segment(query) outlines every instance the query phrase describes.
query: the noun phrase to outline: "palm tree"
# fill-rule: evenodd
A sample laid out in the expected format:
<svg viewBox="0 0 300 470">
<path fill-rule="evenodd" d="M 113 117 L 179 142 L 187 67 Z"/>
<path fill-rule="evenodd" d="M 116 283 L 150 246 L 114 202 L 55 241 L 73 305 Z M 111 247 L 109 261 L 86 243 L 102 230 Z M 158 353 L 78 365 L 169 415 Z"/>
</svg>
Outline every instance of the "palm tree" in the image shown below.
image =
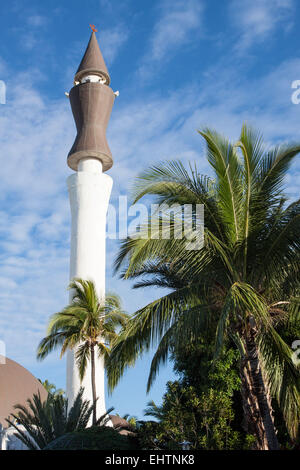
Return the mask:
<svg viewBox="0 0 300 470">
<path fill-rule="evenodd" d="M 53 395 L 51 396 L 64 395 L 64 393 L 65 393 L 63 389 L 57 389 L 55 385 L 55 384 L 50 383 L 46 378 L 45 382 L 40 379 L 38 379 L 40 383 L 41 383 L 48 393 L 49 394 Z"/>
<path fill-rule="evenodd" d="M 300 150 L 300 145 L 282 145 L 270 150 L 265 149 L 260 135 L 244 125 L 238 142 L 234 144 L 213 130 L 205 129 L 199 133 L 206 141 L 208 161 L 214 171 L 214 179 L 199 174 L 196 166 L 188 170 L 179 162 L 168 162 L 152 167 L 140 176 L 135 186 L 134 203 L 145 196 L 154 195 L 158 204 L 178 205 L 179 211 L 169 219 L 171 237 L 163 236 L 167 214 L 158 213 L 141 227 L 139 236 L 123 241 L 116 263 L 116 270 L 124 269 L 122 275 L 124 279 L 138 279 L 134 287 L 156 286 L 169 288 L 167 294 L 145 306 L 134 314 L 119 337 L 112 352 L 108 373 L 110 389 L 115 386 L 127 367 L 132 365 L 140 354 L 156 345 L 157 349 L 152 361 L 148 384 L 148 391 L 162 362 L 166 361 L 173 347 L 205 335 L 207 325 L 216 322 L 215 356 L 219 355 L 227 338 L 234 341 L 240 352 L 240 369 L 245 431 L 256 436 L 258 449 L 277 449 L 278 445 L 271 407 L 271 396 L 277 399 L 292 439 L 296 438 L 300 418 L 299 369 L 292 361 L 292 351 L 284 339 L 292 335 L 299 336 L 300 224 L 300 200 L 289 203 L 283 192 L 283 182 L 290 165 Z M 192 229 L 185 230 L 183 238 L 176 237 L 176 219 L 184 204 L 203 204 L 205 213 L 204 246 L 194 250 L 186 249 Z M 195 223 L 195 209 L 189 218 Z"/>
<path fill-rule="evenodd" d="M 74 402 L 68 413 L 68 400 L 61 395 L 52 396 L 50 393 L 45 401 L 41 400 L 40 394 L 34 394 L 32 399 L 28 399 L 25 406 L 19 404 L 15 406 L 16 412 L 12 414 L 10 418 L 6 420 L 9 424 L 15 428 L 17 437 L 31 450 L 41 450 L 48 444 L 59 437 L 69 432 L 82 430 L 87 427 L 90 417 L 93 411 L 93 407 L 88 400 L 83 400 L 83 389 L 81 388 L 74 401 Z M 107 413 L 98 420 L 98 425 L 104 425 L 109 419 L 108 415 L 112 410 L 111 408 Z M 21 426 L 25 427 L 25 431 L 24 431 Z"/>
<path fill-rule="evenodd" d="M 154 417 L 158 422 L 163 420 L 165 417 L 164 409 L 163 405 L 156 405 L 156 404 L 153 400 L 149 400 L 151 401 L 148 401 L 146 409 L 144 411 L 144 415 Z"/>
<path fill-rule="evenodd" d="M 97 399 L 95 377 L 95 355 L 97 351 L 98 357 L 103 357 L 106 364 L 109 357 L 111 344 L 118 336 L 117 329 L 125 326 L 128 316 L 121 310 L 120 303 L 120 299 L 115 295 L 107 295 L 104 303 L 99 300 L 94 283 L 88 280 L 74 279 L 69 286 L 72 291 L 72 302 L 60 312 L 54 314 L 51 318 L 49 323 L 46 337 L 42 339 L 38 347 L 37 358 L 42 360 L 57 347 L 61 346 L 61 358 L 68 349 L 76 349 L 75 355 L 81 381 L 83 380 L 87 369 L 88 362 L 91 361 L 91 376 L 93 403 L 93 424 L 96 424 L 96 401 Z"/>
<path fill-rule="evenodd" d="M 126 421 L 127 421 L 129 430 L 131 430 L 131 431 L 137 428 L 138 424 L 138 420 L 137 417 L 129 414 L 124 414 L 122 418 L 123 419 Z"/>
</svg>

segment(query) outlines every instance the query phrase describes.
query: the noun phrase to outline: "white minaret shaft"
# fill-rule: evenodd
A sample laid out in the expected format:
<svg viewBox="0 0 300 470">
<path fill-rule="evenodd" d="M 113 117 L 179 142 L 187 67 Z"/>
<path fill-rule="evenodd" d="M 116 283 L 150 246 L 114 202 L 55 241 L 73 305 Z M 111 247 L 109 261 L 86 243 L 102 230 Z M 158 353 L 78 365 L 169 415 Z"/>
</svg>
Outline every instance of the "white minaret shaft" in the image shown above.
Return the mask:
<svg viewBox="0 0 300 470">
<path fill-rule="evenodd" d="M 68 156 L 68 165 L 75 173 L 68 178 L 68 186 L 72 217 L 71 237 L 70 279 L 78 278 L 94 281 L 99 299 L 105 301 L 105 256 L 106 218 L 112 185 L 112 178 L 104 173 L 112 167 L 113 159 L 106 138 L 106 130 L 115 98 L 115 94 L 109 86 L 110 78 L 94 32 L 93 32 L 83 58 L 75 75 L 74 85 L 68 94 L 77 130 L 77 135 Z M 84 387 L 84 398 L 93 401 L 91 372 L 91 364 L 89 363 L 83 381 L 80 382 L 75 350 L 67 353 L 67 397 L 71 406 L 80 388 Z M 97 418 L 105 413 L 104 365 L 103 359 L 99 358 L 96 350 L 95 365 L 95 373 L 97 404 Z"/>
<path fill-rule="evenodd" d="M 83 158 L 79 163 L 77 173 L 71 175 L 67 180 L 70 200 L 72 221 L 71 234 L 70 279 L 81 278 L 94 281 L 99 297 L 104 300 L 105 296 L 105 248 L 106 216 L 113 182 L 111 177 L 106 174 L 102 173 L 102 163 L 96 159 Z M 77 366 L 75 362 L 75 351 L 69 351 L 67 355 L 67 396 L 71 405 L 81 385 L 84 387 L 84 398 L 91 401 L 92 394 L 90 362 L 82 384 L 80 382 Z M 98 398 L 97 405 L 97 417 L 105 413 L 104 367 L 103 360 L 97 358 L 95 367 L 96 371 L 96 393 Z"/>
</svg>

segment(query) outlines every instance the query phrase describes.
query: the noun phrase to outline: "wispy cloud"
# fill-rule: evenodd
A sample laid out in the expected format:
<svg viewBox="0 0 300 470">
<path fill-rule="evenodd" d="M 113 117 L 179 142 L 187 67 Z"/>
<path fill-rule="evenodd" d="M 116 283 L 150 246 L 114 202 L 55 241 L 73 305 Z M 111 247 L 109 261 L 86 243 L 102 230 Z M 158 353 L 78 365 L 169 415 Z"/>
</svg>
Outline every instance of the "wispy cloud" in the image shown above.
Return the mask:
<svg viewBox="0 0 300 470">
<path fill-rule="evenodd" d="M 32 70 L 25 80 L 23 75 L 16 75 L 13 81 L 8 81 L 9 99 L 6 105 L 1 107 L 0 124 L 0 163 L 3 169 L 1 177 L 0 248 L 1 281 L 0 298 L 0 338 L 6 342 L 8 355 L 27 365 L 33 362 L 37 343 L 45 331 L 45 325 L 49 314 L 65 303 L 67 296 L 61 286 L 67 286 L 68 271 L 69 213 L 65 182 L 68 171 L 65 163 L 67 151 L 75 134 L 67 101 L 49 102 L 35 90 L 28 76 L 36 74 Z"/>
<path fill-rule="evenodd" d="M 196 35 L 201 32 L 202 21 L 203 17 L 202 13 L 204 8 L 201 0 L 165 0 L 160 4 L 158 17 L 153 29 L 147 50 L 140 66 L 139 72 L 143 77 L 147 76 L 154 64 L 168 61 L 178 49 L 194 40 Z"/>
<path fill-rule="evenodd" d="M 48 18 L 42 15 L 36 13 L 28 16 L 24 18 L 24 22 L 22 26 L 16 29 L 16 31 L 20 40 L 20 45 L 24 50 L 29 51 L 33 50 L 36 46 L 42 43 L 41 35 L 41 31 L 46 28 L 48 22 Z"/>
<path fill-rule="evenodd" d="M 112 28 L 101 30 L 99 34 L 99 44 L 106 61 L 108 65 L 112 64 L 119 53 L 121 49 L 128 39 L 129 35 L 129 31 L 127 27 L 122 24 L 118 24 L 118 25 Z"/>
<path fill-rule="evenodd" d="M 47 25 L 48 20 L 46 17 L 38 14 L 36 14 L 29 16 L 27 19 L 27 24 L 30 26 L 35 27 L 37 28 L 45 25 L 46 23 Z"/>
<path fill-rule="evenodd" d="M 152 36 L 150 53 L 153 60 L 161 60 L 181 46 L 194 39 L 193 33 L 200 28 L 202 21 L 203 6 L 201 1 L 197 0 L 191 0 L 183 1 L 184 0 L 171 1 L 167 0 L 161 7 L 162 14 L 154 28 Z"/>
<path fill-rule="evenodd" d="M 240 34 L 237 48 L 242 51 L 249 47 L 256 42 L 260 42 L 270 36 L 281 26 L 286 29 L 289 29 L 293 23 L 294 0 L 242 0 L 231 0 L 229 7 L 229 16 L 232 20 L 233 24 Z"/>
</svg>

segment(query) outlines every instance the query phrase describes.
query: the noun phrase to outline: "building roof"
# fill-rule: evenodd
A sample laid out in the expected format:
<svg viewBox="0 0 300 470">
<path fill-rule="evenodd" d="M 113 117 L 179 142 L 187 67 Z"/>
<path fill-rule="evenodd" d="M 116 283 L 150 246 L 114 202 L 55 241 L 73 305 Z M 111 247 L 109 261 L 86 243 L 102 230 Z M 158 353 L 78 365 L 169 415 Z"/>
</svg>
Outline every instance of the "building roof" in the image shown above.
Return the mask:
<svg viewBox="0 0 300 470">
<path fill-rule="evenodd" d="M 110 77 L 105 63 L 101 52 L 99 47 L 95 32 L 92 32 L 88 45 L 82 60 L 79 66 L 75 76 L 75 81 L 80 81 L 83 75 L 90 74 L 103 75 L 106 79 L 106 84 L 109 85 L 110 81 Z"/>
<path fill-rule="evenodd" d="M 134 434 L 130 429 L 130 425 L 128 422 L 128 421 L 121 417 L 116 415 L 109 415 L 111 423 L 112 423 L 114 429 L 118 430 L 119 434 L 124 435 L 134 435 Z"/>
<path fill-rule="evenodd" d="M 125 419 L 119 416 L 115 415 L 109 415 L 109 416 L 114 428 L 123 427 L 128 427 L 129 425 L 128 421 Z"/>
<path fill-rule="evenodd" d="M 45 400 L 47 397 L 47 392 L 40 382 L 26 369 L 14 361 L 10 359 L 0 356 L 0 422 L 3 427 L 8 427 L 8 423 L 4 420 L 14 411 L 14 405 L 19 404 L 26 405 L 27 398 L 32 398 L 33 394 L 40 392 L 41 399 Z"/>
</svg>

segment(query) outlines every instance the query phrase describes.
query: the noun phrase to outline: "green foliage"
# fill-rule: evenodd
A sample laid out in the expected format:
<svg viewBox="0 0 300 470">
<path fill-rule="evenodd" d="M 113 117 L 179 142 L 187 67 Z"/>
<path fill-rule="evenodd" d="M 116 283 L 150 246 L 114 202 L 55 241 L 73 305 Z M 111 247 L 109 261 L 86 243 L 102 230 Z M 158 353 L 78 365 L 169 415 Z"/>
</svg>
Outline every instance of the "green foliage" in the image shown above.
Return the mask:
<svg viewBox="0 0 300 470">
<path fill-rule="evenodd" d="M 44 387 L 48 393 L 55 397 L 56 396 L 63 396 L 65 393 L 66 392 L 62 389 L 57 389 L 55 385 L 55 384 L 50 383 L 46 378 L 45 382 L 40 379 L 38 379 L 39 381 Z"/>
<path fill-rule="evenodd" d="M 201 415 L 201 428 L 206 430 L 204 435 L 204 432 L 201 438 L 199 435 L 199 447 L 205 449 L 220 450 L 227 449 L 229 450 L 241 448 L 241 440 L 240 435 L 237 431 L 233 431 L 230 426 L 231 422 L 233 421 L 234 415 L 232 407 L 232 400 L 224 393 L 211 389 L 207 393 L 203 393 L 200 397 L 198 405 L 198 409 Z"/>
<path fill-rule="evenodd" d="M 118 451 L 129 450 L 137 450 L 137 443 L 133 437 L 121 435 L 115 430 L 109 427 L 100 426 L 102 427 L 92 427 L 84 430 L 68 433 L 60 437 L 49 444 L 43 450 L 114 450 Z"/>
<path fill-rule="evenodd" d="M 27 405 L 25 406 L 19 404 L 15 406 L 16 412 L 6 421 L 15 428 L 17 437 L 31 450 L 40 450 L 55 439 L 69 432 L 85 429 L 92 413 L 93 408 L 87 400 L 83 400 L 83 389 L 80 390 L 68 412 L 68 400 L 61 395 L 53 395 L 49 394 L 46 400 L 42 401 L 40 395 L 34 394 L 32 399 L 27 399 Z M 25 432 L 18 426 L 20 425 L 24 426 Z"/>
<path fill-rule="evenodd" d="M 170 357 L 174 362 L 174 371 L 180 375 L 182 383 L 193 386 L 197 389 L 205 392 L 210 388 L 224 391 L 229 396 L 233 396 L 234 392 L 239 390 L 240 386 L 240 380 L 238 370 L 239 358 L 239 354 L 237 350 L 232 348 L 226 348 L 218 360 L 213 360 L 213 344 L 209 342 L 209 336 L 204 338 L 198 338 L 197 342 L 194 342 L 176 347 Z"/>
<path fill-rule="evenodd" d="M 158 448 L 181 449 L 179 443 L 185 441 L 191 442 L 191 447 L 195 449 L 218 450 L 231 450 L 245 448 L 249 448 L 253 440 L 243 432 L 240 425 L 236 425 L 235 418 L 236 406 L 232 397 L 239 391 L 240 381 L 238 374 L 238 352 L 232 349 L 227 349 L 219 360 L 214 362 L 212 358 L 212 346 L 199 339 L 196 344 L 183 345 L 173 352 L 174 368 L 176 372 L 180 374 L 180 381 L 168 382 L 166 392 L 161 406 L 157 406 L 153 401 L 149 403 L 144 415 L 154 417 L 158 422 L 149 424 L 145 422 L 138 430 L 138 435 L 143 446 L 150 448 Z"/>
<path fill-rule="evenodd" d="M 158 440 L 157 436 L 161 431 L 161 424 L 155 421 L 143 421 L 139 421 L 139 425 L 136 430 L 136 437 L 138 442 L 141 449 L 146 450 L 159 450 L 165 448 L 167 448 L 169 443 L 168 439 L 164 439 Z M 178 449 L 178 446 L 175 448 Z"/>
<path fill-rule="evenodd" d="M 289 203 L 284 193 L 284 178 L 292 162 L 299 153 L 300 145 L 284 145 L 271 149 L 266 149 L 259 134 L 244 124 L 238 142 L 232 143 L 214 130 L 206 129 L 200 132 L 206 144 L 207 159 L 214 173 L 214 179 L 200 174 L 196 166 L 188 170 L 179 162 L 164 162 L 145 171 L 138 179 L 134 189 L 134 202 L 151 195 L 157 204 L 203 204 L 205 214 L 204 247 L 198 250 L 187 250 L 186 245 L 190 232 L 185 232 L 182 240 L 174 236 L 174 220 L 159 215 L 146 222 L 141 229 L 144 236 L 123 242 L 115 264 L 117 270 L 123 269 L 123 279 L 136 279 L 135 287 L 159 286 L 168 288 L 167 294 L 142 308 L 133 315 L 115 344 L 108 369 L 108 383 L 111 388 L 115 387 L 126 368 L 132 366 L 140 355 L 156 347 L 151 366 L 148 383 L 149 390 L 162 364 L 166 362 L 175 347 L 198 340 L 213 329 L 215 359 L 221 356 L 225 343 L 230 339 L 238 349 L 244 364 L 250 363 L 249 355 L 250 343 L 249 337 L 253 337 L 264 381 L 271 394 L 278 402 L 290 436 L 296 439 L 300 418 L 300 397 L 299 368 L 292 362 L 291 337 L 299 331 L 300 311 L 299 291 L 300 279 L 300 200 Z M 171 225 L 171 238 L 164 237 L 163 222 Z M 248 393 L 255 395 L 255 390 L 247 381 Z M 156 237 L 150 237 L 153 220 Z M 251 418 L 255 427 L 256 419 L 252 412 Z"/>
<path fill-rule="evenodd" d="M 156 417 L 160 416 L 160 420 L 156 427 L 155 432 L 156 445 L 165 448 L 180 449 L 180 442 L 185 440 L 191 442 L 191 448 L 195 449 L 218 450 L 232 450 L 241 448 L 244 445 L 241 433 L 232 429 L 231 424 L 234 418 L 231 398 L 224 392 L 210 389 L 206 392 L 198 394 L 194 387 L 184 387 L 179 382 L 167 383 L 167 391 L 163 399 L 163 403 L 161 407 L 156 406 L 154 402 L 149 402 L 145 415 Z"/>
</svg>

